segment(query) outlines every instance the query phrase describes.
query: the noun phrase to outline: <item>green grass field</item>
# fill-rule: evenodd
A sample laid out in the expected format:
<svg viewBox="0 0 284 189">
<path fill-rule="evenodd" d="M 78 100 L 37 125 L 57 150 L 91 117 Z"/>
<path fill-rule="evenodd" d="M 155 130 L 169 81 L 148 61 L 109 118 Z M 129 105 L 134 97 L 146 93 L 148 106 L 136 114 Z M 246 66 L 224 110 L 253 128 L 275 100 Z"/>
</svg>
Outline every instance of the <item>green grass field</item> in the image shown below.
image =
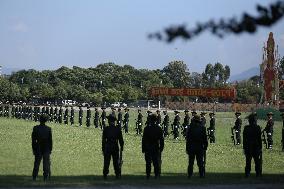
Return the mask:
<svg viewBox="0 0 284 189">
<path fill-rule="evenodd" d="M 40 176 L 37 182 L 31 182 L 31 176 L 33 165 L 33 158 L 31 146 L 31 136 L 32 128 L 36 123 L 30 121 L 0 118 L 0 186 L 40 186 L 44 185 L 51 186 L 82 186 L 105 185 L 121 184 L 142 185 L 163 184 L 228 184 L 275 183 L 284 183 L 284 154 L 281 150 L 281 136 L 282 122 L 275 122 L 274 146 L 273 150 L 263 150 L 263 178 L 255 178 L 254 174 L 248 179 L 244 178 L 245 157 L 241 146 L 233 146 L 230 136 L 230 128 L 234 122 L 234 113 L 217 113 L 216 118 L 216 144 L 210 144 L 207 151 L 206 178 L 201 180 L 198 176 L 198 170 L 196 164 L 194 170 L 195 174 L 193 178 L 189 180 L 186 176 L 188 160 L 185 150 L 185 140 L 174 141 L 172 136 L 166 139 L 162 167 L 162 177 L 158 180 L 150 179 L 147 183 L 145 179 L 145 164 L 144 157 L 141 151 L 141 136 L 136 136 L 134 128 L 136 115 L 136 112 L 130 110 L 130 134 L 124 135 L 125 144 L 124 161 L 121 180 L 115 180 L 112 163 L 110 169 L 110 178 L 106 181 L 102 180 L 103 159 L 101 148 L 101 129 L 95 129 L 93 125 L 89 128 L 86 127 L 70 126 L 48 123 L 52 128 L 53 134 L 54 149 L 51 156 L 52 162 L 52 180 L 46 184 L 42 182 L 42 165 L 39 174 Z M 259 124 L 263 129 L 266 123 L 259 120 Z M 243 124 L 247 124 L 247 120 L 243 119 Z M 254 166 L 252 166 L 252 174 L 254 171 Z M 206 121 L 209 122 L 208 116 Z"/>
</svg>

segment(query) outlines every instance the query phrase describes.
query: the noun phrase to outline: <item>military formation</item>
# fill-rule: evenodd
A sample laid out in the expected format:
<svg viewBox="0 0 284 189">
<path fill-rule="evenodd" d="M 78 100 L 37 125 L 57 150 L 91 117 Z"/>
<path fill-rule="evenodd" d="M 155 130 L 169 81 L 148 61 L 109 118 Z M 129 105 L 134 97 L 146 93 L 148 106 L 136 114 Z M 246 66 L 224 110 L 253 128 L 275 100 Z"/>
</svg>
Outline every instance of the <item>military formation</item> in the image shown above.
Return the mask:
<svg viewBox="0 0 284 189">
<path fill-rule="evenodd" d="M 210 119 L 207 127 L 206 112 L 202 112 L 198 115 L 196 111 L 191 111 L 191 117 L 188 109 L 184 111 L 182 124 L 179 110 L 174 111 L 174 116 L 172 124 L 170 124 L 170 117 L 165 109 L 161 114 L 160 110 L 153 112 L 148 110 L 146 115 L 145 124 L 143 121 L 144 117 L 140 108 L 137 113 L 137 118 L 135 124 L 136 135 L 142 136 L 142 152 L 145 156 L 146 172 L 146 178 L 149 179 L 151 172 L 151 164 L 153 164 L 155 178 L 159 178 L 161 174 L 162 160 L 162 153 L 164 149 L 164 139 L 169 138 L 171 134 L 174 140 L 179 140 L 182 136 L 186 142 L 186 151 L 189 160 L 188 165 L 188 178 L 192 178 L 194 161 L 196 159 L 199 170 L 200 179 L 205 177 L 206 155 L 208 143 L 216 143 L 215 132 L 215 113 L 210 111 L 209 115 Z M 0 114 L 1 117 L 38 121 L 41 123 L 34 127 L 32 135 L 32 144 L 33 152 L 35 157 L 33 173 L 33 179 L 35 180 L 37 176 L 40 162 L 43 158 L 43 167 L 44 181 L 50 176 L 50 154 L 52 150 L 52 135 L 51 128 L 45 125 L 47 121 L 67 125 L 74 125 L 76 116 L 74 107 L 61 107 L 54 106 L 46 107 L 33 106 L 4 105 L 0 105 Z M 103 130 L 102 137 L 102 151 L 104 158 L 103 178 L 106 179 L 109 172 L 109 166 L 112 158 L 116 178 L 121 178 L 121 169 L 123 162 L 122 154 L 124 146 L 123 133 L 129 133 L 129 123 L 130 117 L 128 108 L 122 109 L 111 108 L 111 112 L 107 115 L 106 108 L 102 106 L 100 115 L 99 108 L 95 108 L 94 114 L 88 106 L 85 117 L 83 108 L 79 107 L 78 114 L 78 126 L 82 127 L 84 123 L 88 127 L 92 126 L 92 122 L 94 127 Z M 267 113 L 267 123 L 263 131 L 257 123 L 257 117 L 256 113 L 251 113 L 248 117 L 248 125 L 244 126 L 242 138 L 241 137 L 242 124 L 241 113 L 235 112 L 236 117 L 234 125 L 231 129 L 232 134 L 231 136 L 234 145 L 243 145 L 244 154 L 246 159 L 245 176 L 249 177 L 251 169 L 251 160 L 254 159 L 255 165 L 256 176 L 262 176 L 262 142 L 268 150 L 273 148 L 273 112 Z M 282 113 L 283 124 L 282 133 L 282 148 L 284 152 L 284 114 Z"/>
</svg>

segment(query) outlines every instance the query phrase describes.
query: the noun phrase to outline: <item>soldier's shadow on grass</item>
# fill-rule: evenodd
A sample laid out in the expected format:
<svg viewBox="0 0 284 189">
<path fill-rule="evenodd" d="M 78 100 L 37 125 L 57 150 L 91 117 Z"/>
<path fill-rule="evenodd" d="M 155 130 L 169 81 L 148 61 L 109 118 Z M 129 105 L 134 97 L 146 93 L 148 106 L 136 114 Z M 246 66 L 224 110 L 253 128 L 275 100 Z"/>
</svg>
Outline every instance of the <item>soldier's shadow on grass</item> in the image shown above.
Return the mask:
<svg viewBox="0 0 284 189">
<path fill-rule="evenodd" d="M 274 184 L 284 183 L 284 174 L 264 174 L 262 178 L 257 178 L 253 173 L 249 178 L 245 178 L 243 173 L 207 173 L 205 178 L 199 178 L 198 173 L 196 173 L 188 180 L 186 173 L 163 173 L 160 179 L 156 179 L 152 176 L 149 180 L 147 180 L 144 173 L 137 173 L 140 175 L 122 175 L 122 179 L 116 179 L 112 174 L 105 181 L 101 175 L 91 175 L 69 176 L 52 176 L 50 181 L 44 183 L 41 176 L 34 182 L 32 181 L 31 176 L 23 175 L 0 175 L 0 187 L 11 187 L 15 186 L 19 187 L 42 186 L 40 185 L 49 186 L 58 186 L 62 187 L 69 186 L 79 186 L 77 187 L 86 186 L 91 186 L 100 185 L 104 186 L 121 185 L 139 185 L 143 186 L 164 185 L 181 185 L 194 184 L 198 185 L 211 184 Z"/>
</svg>

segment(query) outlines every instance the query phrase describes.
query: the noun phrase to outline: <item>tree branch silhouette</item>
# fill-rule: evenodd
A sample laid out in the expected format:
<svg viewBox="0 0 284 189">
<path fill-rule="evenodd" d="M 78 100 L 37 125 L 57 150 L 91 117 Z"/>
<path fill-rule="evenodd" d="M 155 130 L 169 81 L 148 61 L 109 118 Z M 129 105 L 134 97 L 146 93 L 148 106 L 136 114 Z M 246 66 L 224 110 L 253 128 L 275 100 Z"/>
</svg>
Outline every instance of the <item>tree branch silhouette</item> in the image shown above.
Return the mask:
<svg viewBox="0 0 284 189">
<path fill-rule="evenodd" d="M 284 1 L 277 1 L 271 4 L 267 7 L 259 5 L 255 6 L 258 13 L 255 17 L 247 13 L 243 13 L 242 18 L 239 20 L 234 17 L 227 20 L 221 19 L 217 22 L 213 20 L 209 20 L 208 22 L 202 23 L 198 23 L 195 28 L 191 29 L 187 29 L 185 25 L 180 25 L 167 27 L 164 31 L 152 33 L 147 36 L 151 39 L 156 39 L 161 41 L 165 41 L 169 43 L 173 42 L 176 38 L 181 38 L 185 40 L 190 40 L 199 35 L 203 32 L 208 30 L 214 35 L 220 38 L 222 38 L 227 35 L 231 34 L 252 33 L 256 32 L 258 27 L 269 27 L 273 25 L 283 17 L 284 13 Z"/>
</svg>

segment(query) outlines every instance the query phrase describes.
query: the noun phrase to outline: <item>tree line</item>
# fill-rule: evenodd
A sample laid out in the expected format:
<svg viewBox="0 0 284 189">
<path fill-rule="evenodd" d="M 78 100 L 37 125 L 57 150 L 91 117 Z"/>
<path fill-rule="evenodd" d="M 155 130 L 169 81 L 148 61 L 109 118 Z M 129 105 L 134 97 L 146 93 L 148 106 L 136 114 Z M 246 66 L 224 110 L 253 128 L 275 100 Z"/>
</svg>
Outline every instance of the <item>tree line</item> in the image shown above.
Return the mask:
<svg viewBox="0 0 284 189">
<path fill-rule="evenodd" d="M 13 73 L 8 77 L 0 78 L 0 101 L 19 102 L 17 101 L 29 102 L 35 99 L 39 99 L 43 102 L 54 102 L 67 99 L 74 100 L 80 103 L 87 102 L 98 106 L 106 103 L 121 102 L 132 103 L 138 100 L 144 100 L 148 99 L 148 91 L 152 86 L 177 87 L 193 87 L 197 88 L 214 87 L 230 87 L 234 86 L 238 91 L 237 96 L 237 100 L 244 103 L 251 103 L 258 102 L 261 97 L 261 88 L 255 83 L 259 83 L 258 75 L 249 79 L 236 84 L 227 82 L 230 76 L 230 67 L 222 64 L 218 62 L 214 64 L 207 64 L 202 73 L 190 72 L 187 64 L 182 61 L 172 61 L 162 69 L 149 70 L 147 69 L 137 69 L 129 65 L 120 66 L 114 63 L 108 63 L 100 64 L 93 68 L 83 68 L 75 66 L 71 68 L 63 66 L 56 70 L 48 70 L 38 71 L 33 69 L 27 70 L 21 70 Z M 205 101 L 211 99 L 201 98 L 198 100 Z M 178 96 L 175 100 L 181 100 Z"/>
</svg>

